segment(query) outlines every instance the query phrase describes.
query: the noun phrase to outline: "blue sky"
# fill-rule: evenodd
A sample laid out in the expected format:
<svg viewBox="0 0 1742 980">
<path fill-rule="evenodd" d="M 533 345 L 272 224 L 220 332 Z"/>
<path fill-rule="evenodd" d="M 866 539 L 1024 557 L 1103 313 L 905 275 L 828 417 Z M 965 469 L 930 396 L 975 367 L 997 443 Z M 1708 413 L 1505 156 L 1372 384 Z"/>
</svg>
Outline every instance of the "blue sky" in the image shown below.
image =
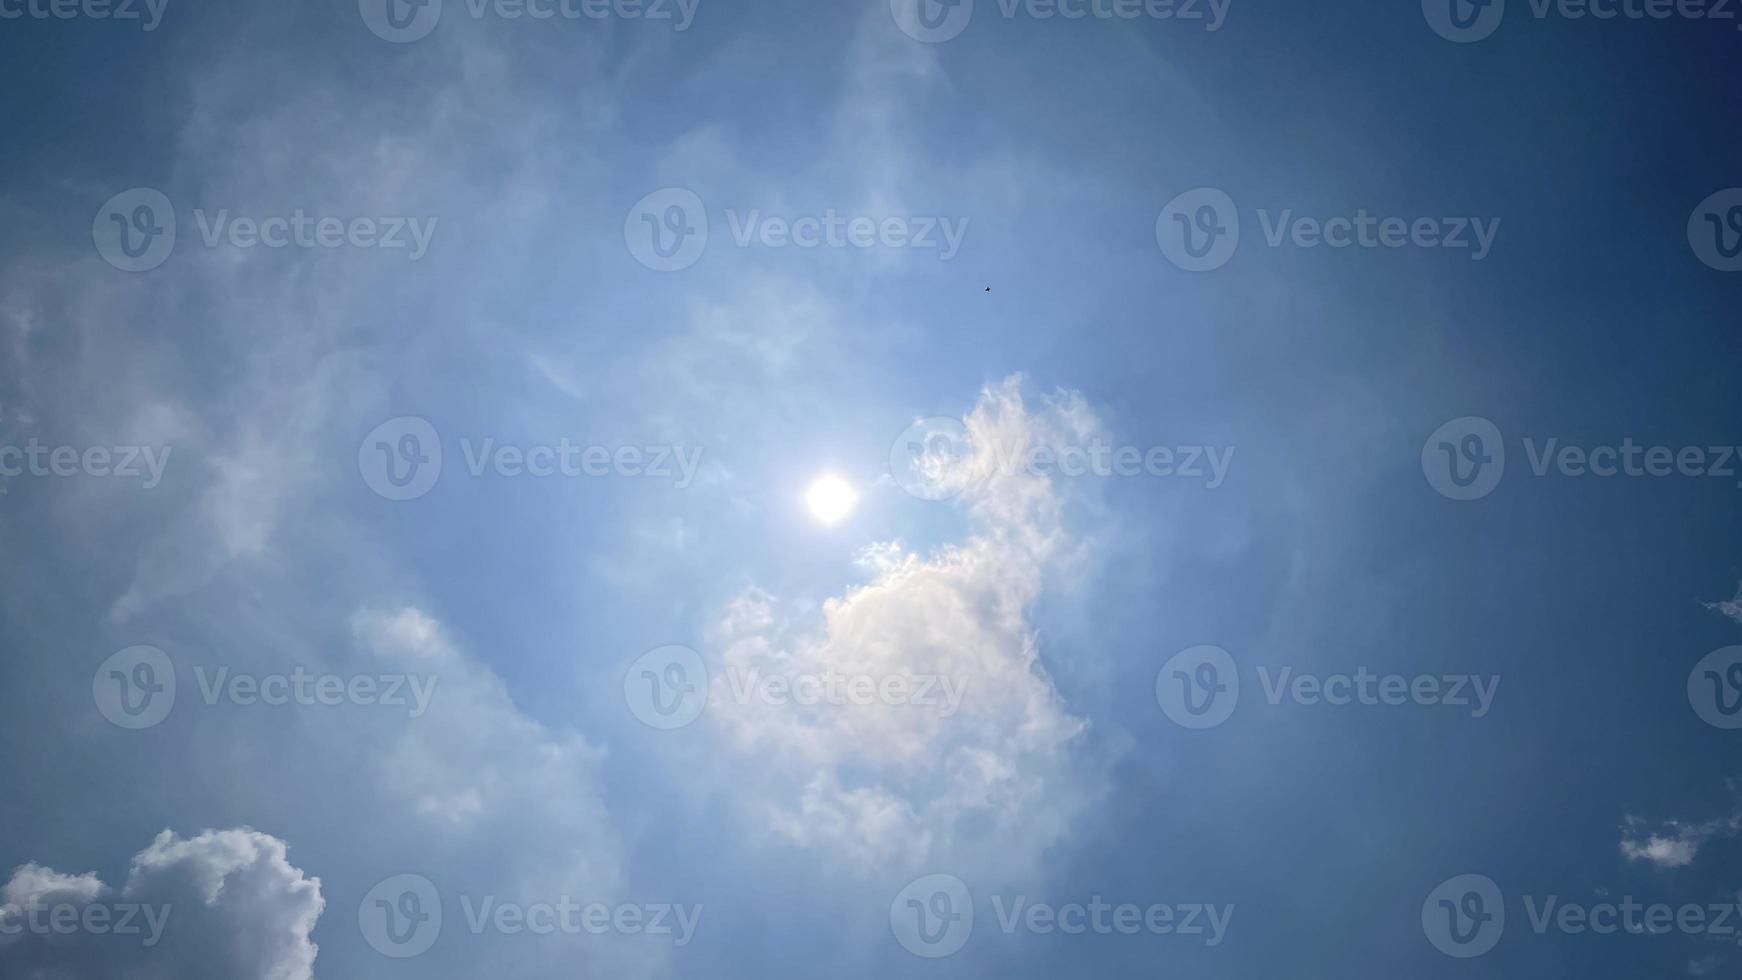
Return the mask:
<svg viewBox="0 0 1742 980">
<path fill-rule="evenodd" d="M 1062 3 L 1021 2 L 530 4 L 358 2 L 107 7 L 0 1 L 0 62 L 12 83 L 0 148 L 0 531 L 0 701 L 15 748 L 0 765 L 0 975 L 34 978 L 760 976 L 1734 976 L 1742 969 L 1742 788 L 1735 707 L 1742 695 L 1735 316 L 1742 210 L 1733 11 L 1682 4 L 1532 4 Z M 1683 916 L 1646 933 L 1581 929 L 1629 901 Z M 852 491 L 825 522 L 805 496 L 827 474 Z M 128 910 L 163 914 L 161 936 L 115 928 Z"/>
</svg>

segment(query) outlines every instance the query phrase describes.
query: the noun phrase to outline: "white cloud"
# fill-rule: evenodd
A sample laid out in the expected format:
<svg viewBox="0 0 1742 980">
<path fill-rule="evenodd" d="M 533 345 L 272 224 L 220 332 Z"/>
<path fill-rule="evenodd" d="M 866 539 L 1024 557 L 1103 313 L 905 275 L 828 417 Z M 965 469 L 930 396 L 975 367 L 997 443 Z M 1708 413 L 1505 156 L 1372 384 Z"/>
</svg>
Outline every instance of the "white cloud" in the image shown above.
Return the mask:
<svg viewBox="0 0 1742 980">
<path fill-rule="evenodd" d="M 621 884 L 620 847 L 605 809 L 592 789 L 595 772 L 603 753 L 577 734 L 548 728 L 518 711 L 501 679 L 458 649 L 439 622 L 418 609 L 409 607 L 391 611 L 362 610 L 352 620 L 356 640 L 387 667 L 436 679 L 427 713 L 410 725 L 381 731 L 374 763 L 384 786 L 418 816 L 421 831 L 429 834 L 436 866 L 447 866 L 449 857 L 486 858 L 495 885 L 534 900 L 551 899 L 584 886 L 590 894 L 615 895 Z M 526 841 L 562 841 L 559 849 L 527 848 Z"/>
<path fill-rule="evenodd" d="M 1739 584 L 1736 596 L 1732 599 L 1705 604 L 1707 609 L 1720 613 L 1737 622 L 1742 624 L 1742 584 Z"/>
<path fill-rule="evenodd" d="M 1690 867 L 1702 846 L 1714 839 L 1732 837 L 1742 831 L 1742 810 L 1727 817 L 1694 824 L 1672 820 L 1656 831 L 1648 831 L 1644 820 L 1630 815 L 1626 818 L 1620 843 L 1620 851 L 1627 859 L 1648 861 L 1660 869 Z"/>
<path fill-rule="evenodd" d="M 186 841 L 167 830 L 134 858 L 127 881 L 119 891 L 104 885 L 95 874 L 63 875 L 31 863 L 17 869 L 3 890 L 8 934 L 0 935 L 0 975 L 35 980 L 310 980 L 318 949 L 308 938 L 325 906 L 319 883 L 289 863 L 285 841 L 246 829 L 207 832 Z M 78 910 L 76 929 L 56 928 L 54 912 L 40 911 L 32 928 L 28 909 L 32 903 Z"/>
<path fill-rule="evenodd" d="M 426 714 L 408 724 L 383 724 L 363 736 L 372 747 L 368 760 L 398 842 L 416 842 L 400 853 L 413 864 L 380 869 L 382 873 L 417 873 L 439 879 L 455 915 L 460 895 L 522 904 L 555 903 L 567 895 L 584 902 L 620 902 L 629 898 L 623 844 L 596 787 L 603 751 L 573 730 L 544 725 L 519 709 L 502 679 L 459 645 L 443 624 L 418 607 L 360 610 L 350 620 L 355 641 L 383 670 L 436 678 Z M 444 936 L 442 975 L 472 975 L 493 970 L 528 976 L 553 976 L 575 972 L 633 976 L 664 976 L 670 948 L 628 937 L 548 936 L 471 941 Z"/>
<path fill-rule="evenodd" d="M 1045 474 L 995 471 L 993 446 L 1007 452 L 1083 438 L 1092 418 L 1073 395 L 1047 399 L 1034 409 L 1025 406 L 1017 377 L 985 390 L 966 420 L 981 478 L 961 497 L 974 527 L 968 539 L 925 557 L 888 543 L 872 547 L 861 560 L 872 581 L 823 603 L 820 628 L 763 592 L 747 592 L 725 610 L 716 631 L 720 651 L 708 715 L 737 759 L 729 775 L 774 835 L 865 870 L 946 862 L 1021 871 L 1064 834 L 1085 797 L 1070 754 L 1086 722 L 1071 714 L 1048 677 L 1029 615 L 1049 576 L 1069 566 L 1082 545 L 1064 531 L 1060 491 Z M 958 711 L 913 704 L 777 704 L 755 697 L 742 704 L 733 689 L 754 671 L 763 676 L 949 677 L 966 685 Z"/>
</svg>

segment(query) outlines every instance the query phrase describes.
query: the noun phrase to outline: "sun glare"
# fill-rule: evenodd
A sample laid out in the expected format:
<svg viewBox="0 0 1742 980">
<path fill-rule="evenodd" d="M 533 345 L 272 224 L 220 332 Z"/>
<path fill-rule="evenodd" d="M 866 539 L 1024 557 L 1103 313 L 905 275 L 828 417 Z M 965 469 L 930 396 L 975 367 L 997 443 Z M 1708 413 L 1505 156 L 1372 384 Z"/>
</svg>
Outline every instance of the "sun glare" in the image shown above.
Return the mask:
<svg viewBox="0 0 1742 980">
<path fill-rule="evenodd" d="M 857 494 L 850 485 L 839 477 L 829 475 L 817 479 L 810 487 L 805 496 L 806 503 L 813 516 L 823 525 L 831 525 L 838 522 L 850 513 L 857 501 Z"/>
</svg>

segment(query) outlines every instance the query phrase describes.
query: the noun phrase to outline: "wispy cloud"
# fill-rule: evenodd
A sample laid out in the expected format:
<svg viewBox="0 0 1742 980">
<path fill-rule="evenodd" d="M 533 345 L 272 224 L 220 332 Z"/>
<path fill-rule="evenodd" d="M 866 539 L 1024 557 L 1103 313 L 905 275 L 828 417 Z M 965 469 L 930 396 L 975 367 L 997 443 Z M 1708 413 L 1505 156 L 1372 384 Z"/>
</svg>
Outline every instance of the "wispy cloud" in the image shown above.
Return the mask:
<svg viewBox="0 0 1742 980">
<path fill-rule="evenodd" d="M 1658 830 L 1651 830 L 1642 818 L 1628 816 L 1624 822 L 1620 850 L 1628 860 L 1649 862 L 1659 868 L 1684 868 L 1692 864 L 1703 846 L 1715 839 L 1734 837 L 1742 830 L 1742 809 L 1725 817 L 1692 824 L 1674 820 L 1666 821 Z"/>
<path fill-rule="evenodd" d="M 1704 604 L 1708 609 L 1719 613 L 1742 625 L 1742 584 L 1738 584 L 1737 594 L 1732 599 Z"/>
<path fill-rule="evenodd" d="M 1688 963 L 1688 974 L 1695 977 L 1702 977 L 1710 975 L 1716 971 L 1724 962 L 1722 958 L 1715 954 L 1709 954 Z"/>
</svg>

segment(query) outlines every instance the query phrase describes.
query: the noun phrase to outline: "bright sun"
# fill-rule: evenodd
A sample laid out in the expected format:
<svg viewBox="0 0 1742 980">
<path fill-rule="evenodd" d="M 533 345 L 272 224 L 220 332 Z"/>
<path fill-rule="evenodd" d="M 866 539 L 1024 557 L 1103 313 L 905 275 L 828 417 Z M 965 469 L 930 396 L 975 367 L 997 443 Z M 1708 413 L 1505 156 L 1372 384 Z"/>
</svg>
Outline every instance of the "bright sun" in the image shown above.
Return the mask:
<svg viewBox="0 0 1742 980">
<path fill-rule="evenodd" d="M 809 488 L 805 496 L 806 503 L 813 516 L 823 525 L 832 525 L 844 518 L 853 508 L 857 500 L 857 495 L 851 486 L 839 477 L 828 475 L 817 479 Z"/>
</svg>

